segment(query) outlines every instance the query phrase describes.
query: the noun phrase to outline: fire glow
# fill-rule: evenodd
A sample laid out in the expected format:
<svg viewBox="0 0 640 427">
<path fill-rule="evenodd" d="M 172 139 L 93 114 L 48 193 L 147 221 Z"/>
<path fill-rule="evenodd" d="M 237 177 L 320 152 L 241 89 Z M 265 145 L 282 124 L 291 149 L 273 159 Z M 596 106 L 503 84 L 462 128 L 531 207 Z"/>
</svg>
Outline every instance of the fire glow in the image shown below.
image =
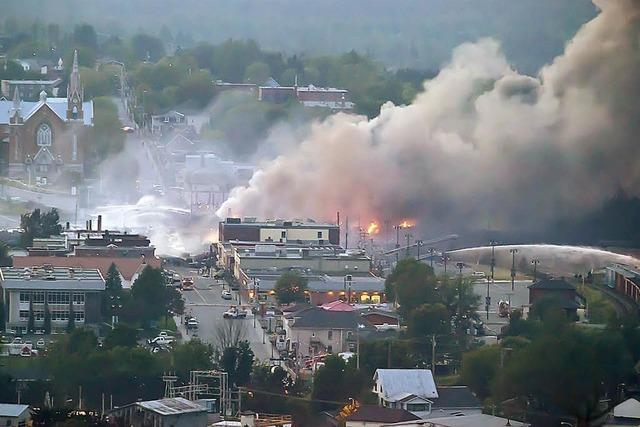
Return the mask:
<svg viewBox="0 0 640 427">
<path fill-rule="evenodd" d="M 368 225 L 367 232 L 370 235 L 374 235 L 379 233 L 380 229 L 380 228 L 377 222 L 373 221 Z"/>
<path fill-rule="evenodd" d="M 402 228 L 410 228 L 415 226 L 415 222 L 410 220 L 406 220 L 406 219 L 399 223 L 399 227 Z"/>
</svg>

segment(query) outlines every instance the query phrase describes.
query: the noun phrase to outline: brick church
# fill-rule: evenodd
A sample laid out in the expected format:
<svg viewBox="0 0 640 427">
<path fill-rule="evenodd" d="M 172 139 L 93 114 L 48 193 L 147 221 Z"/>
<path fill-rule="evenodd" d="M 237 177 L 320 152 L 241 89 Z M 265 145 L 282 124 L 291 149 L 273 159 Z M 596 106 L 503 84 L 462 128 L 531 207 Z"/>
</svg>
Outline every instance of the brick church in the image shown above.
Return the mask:
<svg viewBox="0 0 640 427">
<path fill-rule="evenodd" d="M 18 88 L 14 92 L 12 100 L 0 100 L 0 141 L 2 141 L 3 167 L 7 176 L 30 185 L 67 187 L 81 183 L 84 177 L 84 158 L 89 130 L 93 125 L 93 101 L 84 101 L 83 87 L 81 83 L 78 68 L 77 52 L 75 51 L 72 70 L 69 79 L 66 98 L 48 98 L 46 92 L 42 91 L 38 102 L 29 102 L 21 100 Z"/>
</svg>

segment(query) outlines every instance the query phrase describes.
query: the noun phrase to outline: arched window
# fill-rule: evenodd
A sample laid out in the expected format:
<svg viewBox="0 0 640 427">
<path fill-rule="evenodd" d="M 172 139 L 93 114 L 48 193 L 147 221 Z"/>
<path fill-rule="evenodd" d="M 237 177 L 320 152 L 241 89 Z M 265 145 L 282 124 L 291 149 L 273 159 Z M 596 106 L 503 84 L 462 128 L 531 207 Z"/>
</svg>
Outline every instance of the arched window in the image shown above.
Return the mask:
<svg viewBox="0 0 640 427">
<path fill-rule="evenodd" d="M 42 147 L 45 146 L 51 146 L 52 138 L 52 134 L 50 126 L 46 124 L 42 124 L 39 128 L 37 132 L 37 145 Z"/>
</svg>

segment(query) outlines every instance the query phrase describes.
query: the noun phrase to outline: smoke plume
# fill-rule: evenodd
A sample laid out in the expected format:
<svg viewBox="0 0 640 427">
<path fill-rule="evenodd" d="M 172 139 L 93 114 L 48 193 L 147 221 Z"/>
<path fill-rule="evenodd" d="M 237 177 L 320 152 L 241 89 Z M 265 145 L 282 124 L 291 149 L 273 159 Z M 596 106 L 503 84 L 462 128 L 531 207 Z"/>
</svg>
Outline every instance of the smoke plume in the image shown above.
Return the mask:
<svg viewBox="0 0 640 427">
<path fill-rule="evenodd" d="M 376 118 L 369 120 L 362 117 L 338 114 L 314 125 L 308 137 L 296 148 L 266 163 L 255 173 L 247 187 L 235 189 L 218 212 L 221 217 L 231 214 L 270 217 L 310 217 L 332 220 L 337 210 L 365 221 L 417 218 L 426 226 L 442 230 L 461 226 L 507 228 L 540 226 L 558 218 L 566 218 L 595 209 L 618 191 L 638 196 L 640 175 L 638 133 L 640 104 L 635 97 L 640 91 L 640 2 L 633 0 L 596 0 L 601 14 L 582 27 L 560 56 L 533 77 L 520 74 L 509 65 L 498 42 L 487 38 L 455 48 L 450 63 L 433 79 L 424 83 L 424 90 L 410 106 L 384 105 Z"/>
</svg>

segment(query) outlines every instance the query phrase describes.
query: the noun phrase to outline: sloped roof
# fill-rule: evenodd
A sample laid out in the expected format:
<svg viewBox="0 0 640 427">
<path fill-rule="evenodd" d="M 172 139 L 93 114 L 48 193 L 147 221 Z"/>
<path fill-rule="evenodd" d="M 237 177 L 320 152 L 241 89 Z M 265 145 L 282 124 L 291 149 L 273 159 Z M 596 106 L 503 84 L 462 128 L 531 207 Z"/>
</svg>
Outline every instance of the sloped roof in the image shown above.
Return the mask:
<svg viewBox="0 0 640 427">
<path fill-rule="evenodd" d="M 482 408 L 482 404 L 480 401 L 467 386 L 448 386 L 444 387 L 437 387 L 438 399 L 434 400 L 432 407 L 434 409 L 442 408 L 447 409 Z"/>
<path fill-rule="evenodd" d="M 344 301 L 338 300 L 336 300 L 322 305 L 321 308 L 322 308 L 329 311 L 340 312 L 348 312 L 355 311 L 355 308 L 351 305 L 347 303 Z"/>
<path fill-rule="evenodd" d="M 0 403 L 0 417 L 5 417 L 14 418 L 18 417 L 25 411 L 29 409 L 29 405 L 16 404 Z"/>
<path fill-rule="evenodd" d="M 429 424 L 434 427 L 504 427 L 507 423 L 507 419 L 505 418 L 484 414 L 475 414 L 477 415 L 455 416 L 439 418 L 432 418 L 427 420 Z M 517 421 L 509 420 L 511 426 L 516 427 L 523 427 L 527 424 Z"/>
<path fill-rule="evenodd" d="M 180 397 L 175 398 L 168 398 L 150 401 L 137 402 L 138 406 L 165 416 L 172 415 L 178 415 L 187 413 L 202 412 L 206 412 L 206 408 L 196 403 Z"/>
<path fill-rule="evenodd" d="M 417 420 L 421 418 L 403 409 L 382 407 L 374 405 L 362 405 L 353 413 L 346 417 L 346 421 L 372 422 L 385 423 L 393 423 Z"/>
<path fill-rule="evenodd" d="M 405 398 L 410 394 L 426 399 L 431 398 L 431 399 L 439 397 L 431 370 L 423 369 L 377 369 L 374 375 L 374 381 L 378 379 L 382 386 L 383 393 L 386 399 L 393 401 Z"/>
<path fill-rule="evenodd" d="M 62 121 L 67 122 L 66 116 L 67 104 L 67 98 L 55 98 L 51 97 L 46 99 L 46 102 L 40 101 L 35 102 L 25 101 L 21 101 L 21 114 L 25 122 L 37 111 L 45 105 L 49 107 Z M 10 114 L 13 105 L 13 101 L 8 100 L 0 101 L 0 124 L 9 124 Z M 94 113 L 93 108 L 93 101 L 87 101 L 82 103 L 83 107 L 83 119 L 84 125 L 90 126 L 93 122 L 93 117 Z"/>
<path fill-rule="evenodd" d="M 576 290 L 576 288 L 572 285 L 563 279 L 542 279 L 528 286 L 529 289 L 557 290 Z"/>
<path fill-rule="evenodd" d="M 633 398 L 629 398 L 614 407 L 613 412 L 614 417 L 627 418 L 636 419 L 640 419 L 640 401 Z"/>
<path fill-rule="evenodd" d="M 284 316 L 289 319 L 295 318 L 295 322 L 291 327 L 295 328 L 334 329 L 357 330 L 364 331 L 376 330 L 373 326 L 354 311 L 331 311 L 318 307 L 312 307 Z"/>
</svg>

